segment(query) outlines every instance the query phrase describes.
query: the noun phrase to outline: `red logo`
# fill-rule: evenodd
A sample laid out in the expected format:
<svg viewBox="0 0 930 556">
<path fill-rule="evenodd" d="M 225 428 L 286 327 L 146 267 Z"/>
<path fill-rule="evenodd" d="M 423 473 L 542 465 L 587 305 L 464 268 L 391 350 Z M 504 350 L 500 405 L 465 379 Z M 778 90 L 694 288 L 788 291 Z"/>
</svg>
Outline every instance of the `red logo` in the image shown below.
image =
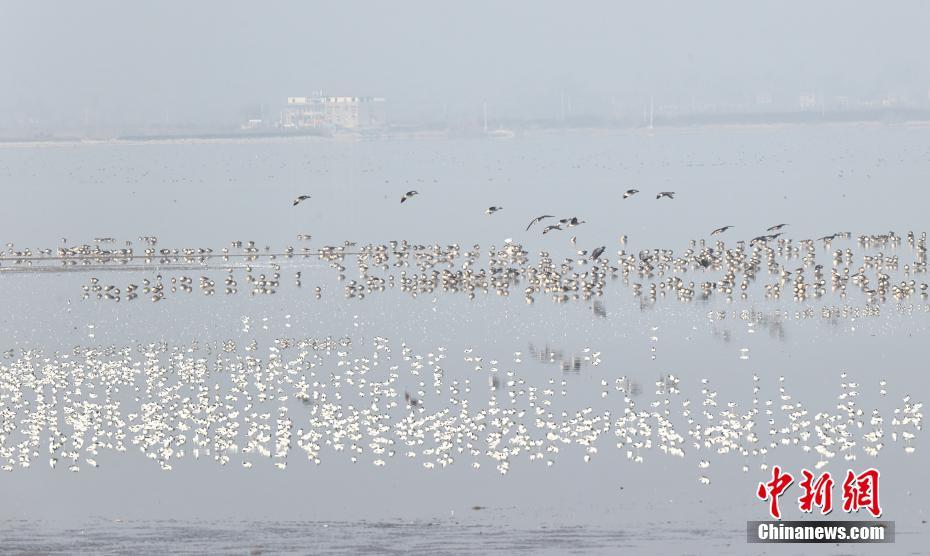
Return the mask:
<svg viewBox="0 0 930 556">
<path fill-rule="evenodd" d="M 793 477 L 788 473 L 782 474 L 780 467 L 776 465 L 773 469 L 773 479 L 768 483 L 760 483 L 757 490 L 757 496 L 763 500 L 770 499 L 770 513 L 774 519 L 780 519 L 781 516 L 778 504 L 778 499 L 793 481 Z"/>
<path fill-rule="evenodd" d="M 879 471 L 872 467 L 858 475 L 849 469 L 843 484 L 843 512 L 854 513 L 863 508 L 870 512 L 874 517 L 881 517 L 882 511 L 879 501 Z M 832 492 L 834 484 L 834 480 L 828 471 L 816 477 L 810 470 L 802 469 L 803 480 L 799 484 L 804 493 L 797 499 L 800 512 L 811 513 L 816 506 L 823 516 L 831 513 L 833 506 Z M 759 499 L 769 502 L 769 512 L 773 519 L 781 519 L 779 499 L 794 481 L 793 476 L 776 465 L 772 470 L 772 478 L 770 482 L 759 483 L 756 494 Z"/>
<path fill-rule="evenodd" d="M 856 476 L 852 470 L 848 471 L 846 479 L 843 484 L 843 494 L 844 500 L 843 509 L 847 512 L 858 512 L 860 508 L 865 508 L 875 517 L 880 517 L 882 512 L 879 502 L 879 471 L 871 468 Z"/>
<path fill-rule="evenodd" d="M 800 511 L 810 513 L 815 505 L 819 507 L 822 515 L 828 515 L 832 510 L 832 489 L 834 482 L 829 472 L 824 472 L 815 482 L 813 473 L 806 469 L 802 469 L 802 473 L 805 479 L 799 484 L 804 490 L 804 494 L 798 498 Z"/>
</svg>

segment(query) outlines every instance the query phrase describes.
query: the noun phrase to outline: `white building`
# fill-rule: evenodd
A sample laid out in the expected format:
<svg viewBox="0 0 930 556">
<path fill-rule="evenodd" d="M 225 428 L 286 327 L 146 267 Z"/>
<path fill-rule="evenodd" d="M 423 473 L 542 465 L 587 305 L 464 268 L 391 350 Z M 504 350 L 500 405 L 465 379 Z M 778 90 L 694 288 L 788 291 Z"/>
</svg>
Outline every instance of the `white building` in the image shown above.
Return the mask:
<svg viewBox="0 0 930 556">
<path fill-rule="evenodd" d="M 281 127 L 290 128 L 362 129 L 383 127 L 385 123 L 383 106 L 386 99 L 378 97 L 324 96 L 320 94 L 306 97 L 288 97 L 287 104 L 281 115 Z"/>
<path fill-rule="evenodd" d="M 802 109 L 810 109 L 816 107 L 817 103 L 817 95 L 814 93 L 802 93 L 799 97 L 799 107 Z"/>
</svg>

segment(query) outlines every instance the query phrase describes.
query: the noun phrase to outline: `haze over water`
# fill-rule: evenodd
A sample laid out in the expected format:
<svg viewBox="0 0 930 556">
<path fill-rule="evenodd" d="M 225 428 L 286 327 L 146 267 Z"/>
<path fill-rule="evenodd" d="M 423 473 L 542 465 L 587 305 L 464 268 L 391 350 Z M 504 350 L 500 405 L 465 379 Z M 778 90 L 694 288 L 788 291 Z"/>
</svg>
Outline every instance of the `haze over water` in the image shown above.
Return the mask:
<svg viewBox="0 0 930 556">
<path fill-rule="evenodd" d="M 756 3 L 715 0 L 700 3 L 396 2 L 52 2 L 0 2 L 0 511 L 0 553 L 343 553 L 919 554 L 928 552 L 926 449 L 923 427 L 930 309 L 927 247 L 930 164 L 930 5 L 920 0 L 859 6 L 845 1 Z M 755 494 L 777 465 L 796 479 L 780 501 L 784 520 L 879 519 L 842 511 L 844 476 L 879 469 L 882 519 L 896 522 L 896 544 L 747 545 L 746 521 L 769 519 L 769 505 Z M 799 511 L 801 469 L 832 473 L 834 510 L 829 516 Z"/>
<path fill-rule="evenodd" d="M 530 252 L 547 251 L 558 261 L 604 244 L 608 255 L 662 247 L 680 252 L 718 226 L 733 225 L 723 241 L 749 240 L 774 223 L 789 223 L 785 236 L 797 240 L 848 230 L 853 238 L 835 240 L 833 248 L 900 254 L 902 265 L 913 256 L 908 246 L 861 249 L 858 234 L 921 232 L 930 158 L 927 129 L 835 127 L 641 134 L 520 137 L 507 141 L 279 142 L 119 145 L 7 148 L 0 151 L 0 174 L 8 199 L 3 219 L 8 251 L 90 243 L 103 236 L 130 240 L 141 253 L 140 235 L 158 235 L 158 247 L 227 247 L 232 240 L 254 240 L 261 253 L 282 253 L 286 246 L 384 243 L 390 240 L 503 248 L 508 237 Z M 344 346 L 319 354 L 322 376 L 341 372 L 342 360 L 372 356 L 378 341 L 389 347 L 391 362 L 400 367 L 399 392 L 414 392 L 433 374 L 413 375 L 408 356 L 444 353 L 442 386 L 471 379 L 473 404 L 488 404 L 491 366 L 502 380 L 525 380 L 496 394 L 533 387 L 555 389 L 550 411 L 607 410 L 621 416 L 625 393 L 642 409 L 669 398 L 674 416 L 687 398 L 698 407 L 711 389 L 720 406 L 752 407 L 754 385 L 763 399 L 778 399 L 780 386 L 811 413 L 832 412 L 852 381 L 862 410 L 880 409 L 887 422 L 906 396 L 919 403 L 927 385 L 922 363 L 928 316 L 926 300 L 887 301 L 873 314 L 862 297 L 771 300 L 756 286 L 745 301 L 720 295 L 684 303 L 669 295 L 646 303 L 618 279 L 608 280 L 604 296 L 557 303 L 544 294 L 528 306 L 518 290 L 507 296 L 436 291 L 414 297 L 397 289 L 346 299 L 344 287 L 355 275 L 355 256 L 344 256 L 345 278 L 317 256 L 256 260 L 252 274 L 270 273 L 280 264 L 281 284 L 274 294 L 250 294 L 241 278 L 242 262 L 182 266 L 39 263 L 2 262 L 6 366 L 36 349 L 46 358 L 78 349 L 131 346 L 138 362 L 150 341 L 211 361 L 233 340 L 231 355 L 269 357 L 281 338 L 344 338 Z M 682 459 L 644 448 L 642 464 L 631 460 L 609 431 L 587 463 L 583 446 L 565 445 L 551 466 L 516 456 L 504 476 L 483 456 L 457 455 L 455 464 L 428 470 L 401 450 L 381 468 L 367 452 L 353 465 L 347 454 L 323 447 L 318 466 L 293 453 L 282 471 L 265 458 L 234 454 L 228 465 L 186 454 L 165 471 L 131 445 L 126 453 L 101 449 L 93 468 L 81 459 L 79 473 L 46 466 L 47 455 L 4 476 L 7 548 L 50 551 L 83 529 L 85 550 L 138 547 L 192 550 L 307 550 L 312 538 L 321 551 L 445 550 L 454 551 L 613 551 L 622 546 L 665 554 L 690 550 L 744 553 L 745 518 L 766 519 L 766 504 L 753 497 L 757 482 L 771 479 L 762 462 L 799 472 L 822 458 L 785 445 L 766 457 L 744 457 L 685 446 Z M 874 459 L 855 447 L 856 461 L 837 456 L 824 467 L 836 475 L 875 464 L 882 471 L 884 517 L 898 524 L 897 549 L 921 547 L 925 532 L 922 434 L 915 430 L 911 454 L 891 440 Z M 93 279 L 122 288 L 156 276 L 194 278 L 194 291 L 169 293 L 162 301 L 81 298 Z M 536 213 L 581 216 L 588 224 L 543 236 L 539 227 L 523 230 Z M 239 293 L 227 296 L 220 285 L 230 263 L 238 267 Z M 286 404 L 296 429 L 309 407 L 292 398 Z M 424 389 L 426 410 L 439 410 L 449 399 Z M 217 282 L 220 292 L 206 297 L 196 286 L 202 275 Z M 823 307 L 861 308 L 862 313 L 823 317 Z M 818 261 L 829 266 L 832 251 L 817 244 Z M 671 373 L 679 394 L 669 394 L 660 383 Z M 421 194 L 402 206 L 398 196 L 411 188 Z M 676 199 L 655 200 L 657 190 L 676 190 Z M 290 200 L 300 192 L 313 197 L 295 208 Z M 505 209 L 489 217 L 482 211 L 493 203 Z M 641 194 L 622 200 L 622 192 L 635 186 Z M 293 347 L 280 352 L 285 362 L 297 355 Z M 245 522 L 234 535 L 227 520 Z M 785 514 L 798 514 L 786 495 Z M 219 374 L 207 382 L 229 387 Z"/>
</svg>

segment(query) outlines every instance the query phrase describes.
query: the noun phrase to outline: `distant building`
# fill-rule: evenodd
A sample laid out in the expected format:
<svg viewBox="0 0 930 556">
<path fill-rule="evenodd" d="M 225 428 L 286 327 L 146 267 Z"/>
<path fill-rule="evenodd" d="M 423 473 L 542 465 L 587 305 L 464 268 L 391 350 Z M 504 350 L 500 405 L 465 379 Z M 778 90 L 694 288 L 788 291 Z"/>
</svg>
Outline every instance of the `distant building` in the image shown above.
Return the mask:
<svg viewBox="0 0 930 556">
<path fill-rule="evenodd" d="M 799 97 L 799 107 L 802 109 L 808 109 L 815 108 L 817 104 L 817 95 L 813 93 L 802 93 Z"/>
<path fill-rule="evenodd" d="M 320 128 L 357 130 L 383 127 L 385 122 L 383 105 L 386 99 L 377 97 L 326 96 L 321 94 L 307 97 L 288 97 L 286 108 L 282 111 L 280 126 L 287 128 Z"/>
<path fill-rule="evenodd" d="M 773 104 L 773 98 L 770 92 L 758 92 L 755 96 L 755 104 L 758 106 L 767 106 Z"/>
</svg>

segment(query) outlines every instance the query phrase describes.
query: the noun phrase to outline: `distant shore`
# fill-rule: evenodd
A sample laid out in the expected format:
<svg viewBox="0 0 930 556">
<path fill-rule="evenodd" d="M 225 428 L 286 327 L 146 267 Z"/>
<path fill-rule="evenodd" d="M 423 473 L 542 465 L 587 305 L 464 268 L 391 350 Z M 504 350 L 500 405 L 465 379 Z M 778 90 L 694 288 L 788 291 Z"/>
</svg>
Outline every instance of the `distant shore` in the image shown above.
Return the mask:
<svg viewBox="0 0 930 556">
<path fill-rule="evenodd" d="M 0 137 L 0 148 L 22 148 L 112 145 L 181 144 L 267 143 L 302 141 L 344 142 L 395 140 L 432 140 L 491 139 L 481 131 L 470 130 L 409 128 L 377 130 L 361 132 L 325 132 L 310 130 L 304 132 L 262 131 L 208 131 L 196 133 L 171 133 L 123 135 L 110 138 L 92 138 L 57 136 L 29 138 L 23 137 Z M 653 135 L 695 133 L 714 131 L 752 132 L 785 130 L 803 128 L 900 128 L 915 129 L 930 128 L 930 119 L 897 121 L 845 120 L 782 122 L 723 122 L 682 125 L 665 124 L 652 127 L 617 127 L 589 125 L 550 127 L 529 127 L 513 129 L 515 138 L 526 136 L 581 135 Z M 508 141 L 513 139 L 503 138 L 494 141 Z"/>
</svg>

